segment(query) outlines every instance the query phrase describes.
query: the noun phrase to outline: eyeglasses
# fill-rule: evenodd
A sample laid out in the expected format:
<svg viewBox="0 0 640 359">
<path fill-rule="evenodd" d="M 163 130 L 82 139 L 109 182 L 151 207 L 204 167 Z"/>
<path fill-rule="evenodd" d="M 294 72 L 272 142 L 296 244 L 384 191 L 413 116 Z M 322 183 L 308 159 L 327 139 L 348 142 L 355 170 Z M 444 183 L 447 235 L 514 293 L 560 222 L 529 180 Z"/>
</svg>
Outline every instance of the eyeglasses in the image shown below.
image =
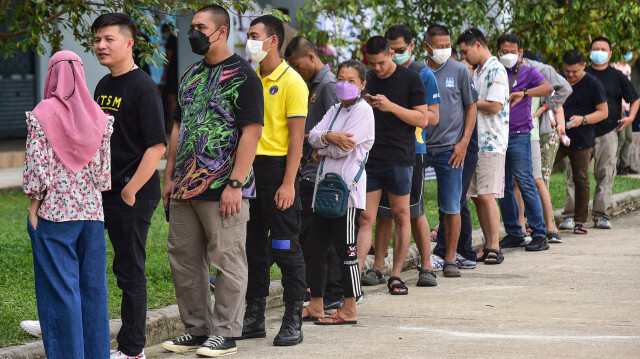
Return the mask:
<svg viewBox="0 0 640 359">
<path fill-rule="evenodd" d="M 408 49 L 408 47 L 404 46 L 406 47 L 395 49 L 393 49 L 396 54 L 404 54 Z"/>
</svg>

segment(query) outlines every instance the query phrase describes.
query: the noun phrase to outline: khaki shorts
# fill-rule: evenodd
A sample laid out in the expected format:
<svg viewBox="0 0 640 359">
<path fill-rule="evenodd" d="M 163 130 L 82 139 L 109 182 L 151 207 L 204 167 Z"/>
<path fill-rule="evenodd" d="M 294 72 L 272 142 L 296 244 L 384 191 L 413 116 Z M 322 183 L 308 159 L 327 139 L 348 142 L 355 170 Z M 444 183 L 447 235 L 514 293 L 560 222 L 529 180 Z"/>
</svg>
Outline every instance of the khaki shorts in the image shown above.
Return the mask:
<svg viewBox="0 0 640 359">
<path fill-rule="evenodd" d="M 493 152 L 479 152 L 477 165 L 468 192 L 468 196 L 475 197 L 478 195 L 490 194 L 494 194 L 495 198 L 502 198 L 504 194 L 505 162 L 505 155 Z"/>
</svg>

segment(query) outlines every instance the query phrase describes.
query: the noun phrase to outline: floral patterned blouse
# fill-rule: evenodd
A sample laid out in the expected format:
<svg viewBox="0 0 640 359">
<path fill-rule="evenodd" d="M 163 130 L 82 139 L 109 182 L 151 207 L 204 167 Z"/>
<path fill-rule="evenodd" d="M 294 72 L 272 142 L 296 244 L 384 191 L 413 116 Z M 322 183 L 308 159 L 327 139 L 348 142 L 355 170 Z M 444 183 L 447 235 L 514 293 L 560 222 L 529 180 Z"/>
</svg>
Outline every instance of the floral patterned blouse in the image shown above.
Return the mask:
<svg viewBox="0 0 640 359">
<path fill-rule="evenodd" d="M 111 169 L 110 138 L 113 131 L 114 118 L 110 115 L 99 150 L 88 164 L 76 173 L 68 169 L 54 152 L 37 119 L 32 112 L 26 112 L 28 133 L 27 137 L 23 181 L 23 188 L 26 195 L 31 199 L 38 199 L 43 200 L 38 212 L 38 216 L 49 221 L 60 222 L 82 220 L 89 220 L 104 221 L 101 192 L 111 189 Z"/>
</svg>

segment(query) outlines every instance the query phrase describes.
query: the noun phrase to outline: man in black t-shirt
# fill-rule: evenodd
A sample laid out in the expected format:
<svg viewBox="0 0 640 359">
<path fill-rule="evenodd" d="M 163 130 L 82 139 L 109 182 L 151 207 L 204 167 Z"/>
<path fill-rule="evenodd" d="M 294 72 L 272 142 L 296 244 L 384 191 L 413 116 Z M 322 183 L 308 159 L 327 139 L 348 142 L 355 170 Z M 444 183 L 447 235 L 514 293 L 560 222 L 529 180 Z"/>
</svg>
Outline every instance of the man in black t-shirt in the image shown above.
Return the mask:
<svg viewBox="0 0 640 359">
<path fill-rule="evenodd" d="M 603 87 L 597 79 L 584 71 L 585 66 L 584 57 L 578 50 L 569 50 L 563 56 L 564 74 L 573 91 L 563 105 L 566 121 L 566 134 L 570 139 L 570 146 L 560 146 L 556 156 L 555 163 L 561 161 L 565 156 L 569 157 L 575 188 L 575 208 L 570 208 L 575 214 L 574 234 L 586 234 L 588 230 L 583 226 L 587 219 L 590 193 L 589 173 L 589 164 L 595 143 L 594 125 L 607 117 L 608 109 Z M 564 142 L 565 137 L 561 134 Z"/>
<path fill-rule="evenodd" d="M 399 276 L 410 244 L 411 232 L 409 206 L 409 196 L 411 188 L 413 166 L 415 162 L 415 135 L 416 127 L 423 128 L 437 123 L 437 118 L 432 119 L 428 113 L 424 84 L 419 74 L 402 66 L 396 65 L 392 60 L 394 53 L 386 39 L 381 36 L 374 36 L 368 40 L 365 47 L 370 70 L 367 74 L 366 92 L 372 96 L 365 96 L 366 101 L 374 108 L 376 138 L 366 166 L 367 184 L 366 209 L 360 217 L 360 229 L 357 243 L 361 269 L 372 242 L 372 228 L 376 218 L 378 207 L 383 189 L 387 189 L 392 214 L 395 224 L 393 267 L 388 283 L 390 293 L 396 295 L 408 294 L 408 289 Z"/>
<path fill-rule="evenodd" d="M 193 64 L 184 73 L 178 89 L 178 100 L 169 147 L 163 192 L 164 205 L 169 207 L 170 221 L 167 247 L 181 319 L 185 325 L 186 333 L 173 340 L 163 342 L 162 347 L 166 350 L 180 353 L 197 348 L 196 354 L 204 356 L 218 356 L 237 353 L 234 337 L 241 336 L 243 327 L 244 303 L 248 277 L 247 259 L 245 253 L 246 234 L 249 217 L 249 198 L 255 198 L 256 192 L 254 176 L 251 167 L 262 130 L 264 112 L 262 86 L 258 77 L 249 64 L 229 49 L 227 44 L 230 22 L 226 9 L 216 5 L 208 5 L 197 11 L 191 23 L 193 32 L 189 38 L 193 53 L 204 55 L 204 59 Z M 217 269 L 215 303 L 212 307 L 209 289 L 209 263 Z"/>
<path fill-rule="evenodd" d="M 146 241 L 151 218 L 160 198 L 160 180 L 156 170 L 160 159 L 165 152 L 164 118 L 159 90 L 151 78 L 141 69 L 135 65 L 133 55 L 135 24 L 124 14 L 111 13 L 98 16 L 91 28 L 94 34 L 94 50 L 100 63 L 111 72 L 102 78 L 95 89 L 94 98 L 106 113 L 115 117 L 114 130 L 111 140 L 112 165 L 112 190 L 103 193 L 105 225 L 114 249 L 113 271 L 116 276 L 119 288 L 123 291 L 121 307 L 122 326 L 118 335 L 118 350 L 110 357 L 117 358 L 144 357 L 143 349 L 145 344 L 147 296 L 145 271 Z"/>
<path fill-rule="evenodd" d="M 640 100 L 632 84 L 624 74 L 609 65 L 609 61 L 611 57 L 611 43 L 606 37 L 598 37 L 592 41 L 590 51 L 591 66 L 586 67 L 585 71 L 593 76 L 602 83 L 606 95 L 609 111 L 606 119 L 594 126 L 595 138 L 595 146 L 593 154 L 594 162 L 594 175 L 596 182 L 596 188 L 594 196 L 592 212 L 595 227 L 601 229 L 611 229 L 610 216 L 607 212 L 611 204 L 613 182 L 616 174 L 616 156 L 618 141 L 618 132 L 631 124 L 640 105 Z M 564 219 L 561 227 L 569 227 L 573 214 L 573 193 L 574 187 L 569 170 L 567 185 L 568 194 L 563 214 Z M 629 113 L 626 117 L 622 118 L 622 99 L 631 104 Z"/>
</svg>

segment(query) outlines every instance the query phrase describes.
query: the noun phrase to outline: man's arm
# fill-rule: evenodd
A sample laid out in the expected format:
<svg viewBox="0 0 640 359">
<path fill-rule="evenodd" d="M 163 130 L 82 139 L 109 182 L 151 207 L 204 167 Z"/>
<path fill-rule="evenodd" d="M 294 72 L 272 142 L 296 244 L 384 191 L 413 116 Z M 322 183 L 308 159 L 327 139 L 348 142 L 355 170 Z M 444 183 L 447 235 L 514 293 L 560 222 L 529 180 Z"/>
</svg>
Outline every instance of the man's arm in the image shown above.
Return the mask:
<svg viewBox="0 0 640 359">
<path fill-rule="evenodd" d="M 289 136 L 290 135 L 286 161 L 286 167 L 283 182 L 277 191 L 274 199 L 277 208 L 283 211 L 290 207 L 293 203 L 295 198 L 295 183 L 302 153 L 302 147 L 304 136 L 305 117 L 292 117 L 288 119 Z"/>
<path fill-rule="evenodd" d="M 259 123 L 252 123 L 241 127 L 242 134 L 239 141 L 235 162 L 229 178 L 238 180 L 244 182 L 248 175 L 255 157 L 259 140 L 261 136 L 263 126 Z M 220 200 L 220 211 L 222 218 L 229 218 L 240 212 L 242 200 L 242 188 L 233 188 L 227 185 L 223 191 Z"/>
<path fill-rule="evenodd" d="M 548 80 L 543 80 L 538 86 L 527 90 L 527 95 L 530 97 L 542 97 L 550 94 L 554 91 Z M 512 106 L 516 104 L 521 101 L 524 97 L 525 93 L 523 89 L 522 91 L 517 91 L 510 94 L 509 99 Z"/>
<path fill-rule="evenodd" d="M 433 126 L 437 125 L 439 122 L 439 103 L 435 103 L 431 105 L 428 105 L 427 110 L 428 108 L 428 125 Z"/>
<path fill-rule="evenodd" d="M 498 114 L 502 107 L 502 103 L 493 101 L 487 101 L 479 100 L 477 103 L 477 111 L 480 111 L 495 115 L 496 114 Z"/>
<path fill-rule="evenodd" d="M 629 125 L 633 122 L 640 106 L 640 98 L 638 98 L 638 99 L 631 103 L 630 105 L 629 112 L 629 116 L 623 118 L 618 121 L 620 126 L 617 130 L 618 133 L 620 131 Z"/>
<path fill-rule="evenodd" d="M 454 145 L 453 153 L 448 162 L 448 164 L 452 164 L 452 168 L 456 168 L 464 164 L 464 160 L 466 156 L 466 151 L 476 123 L 477 111 L 476 107 L 476 103 L 471 103 L 465 106 L 465 120 L 464 124 L 463 137 L 458 143 Z"/>
<path fill-rule="evenodd" d="M 608 117 L 608 106 L 606 101 L 595 106 L 597 110 L 585 116 L 574 115 L 570 119 L 573 123 L 566 128 L 575 128 L 582 125 L 583 117 L 587 117 L 587 124 L 594 124 L 600 122 Z"/>
<path fill-rule="evenodd" d="M 129 182 L 126 184 L 121 193 L 122 198 L 129 206 L 133 206 L 135 203 L 135 195 L 150 178 L 157 169 L 159 161 L 165 153 L 166 147 L 164 143 L 160 143 L 150 147 L 146 150 L 140 163 L 136 171 Z"/>
<path fill-rule="evenodd" d="M 174 121 L 171 133 L 168 147 L 167 152 L 167 158 L 164 175 L 164 183 L 162 193 L 163 203 L 163 207 L 167 207 L 168 199 L 170 194 L 173 189 L 173 179 L 175 172 L 176 159 L 177 151 L 177 144 L 179 135 L 180 127 L 180 122 Z"/>
</svg>

